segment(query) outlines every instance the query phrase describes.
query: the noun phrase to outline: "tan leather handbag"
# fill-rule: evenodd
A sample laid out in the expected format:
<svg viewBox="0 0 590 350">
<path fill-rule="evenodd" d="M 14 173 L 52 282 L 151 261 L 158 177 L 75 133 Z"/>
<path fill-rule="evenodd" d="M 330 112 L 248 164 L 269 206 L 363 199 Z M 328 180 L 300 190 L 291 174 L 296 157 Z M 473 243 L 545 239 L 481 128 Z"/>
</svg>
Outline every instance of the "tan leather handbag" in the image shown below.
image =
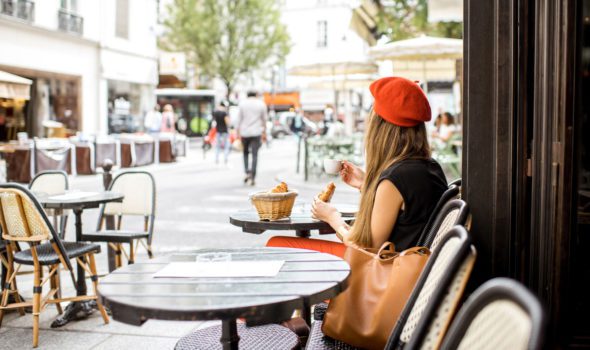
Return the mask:
<svg viewBox="0 0 590 350">
<path fill-rule="evenodd" d="M 325 335 L 357 347 L 367 349 L 383 349 L 391 332 L 409 297 L 420 274 L 430 254 L 429 249 L 422 247 L 416 247 L 408 249 L 400 253 L 394 251 L 394 245 L 390 242 L 385 242 L 379 250 L 373 249 L 353 247 L 347 247 L 344 258 L 350 265 L 351 273 L 346 290 L 334 298 L 330 302 L 323 321 L 322 330 Z"/>
</svg>

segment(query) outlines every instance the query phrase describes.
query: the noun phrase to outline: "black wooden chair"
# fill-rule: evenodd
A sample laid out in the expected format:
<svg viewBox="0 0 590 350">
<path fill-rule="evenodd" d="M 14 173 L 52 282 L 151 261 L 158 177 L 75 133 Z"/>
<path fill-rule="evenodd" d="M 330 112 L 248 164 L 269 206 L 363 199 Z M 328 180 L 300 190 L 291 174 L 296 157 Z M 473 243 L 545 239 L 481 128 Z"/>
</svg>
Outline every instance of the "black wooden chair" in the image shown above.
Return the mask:
<svg viewBox="0 0 590 350">
<path fill-rule="evenodd" d="M 543 348 L 543 342 L 546 319 L 541 305 L 538 299 L 521 284 L 513 280 L 505 278 L 495 278 L 483 284 L 470 296 L 460 310 L 448 331 L 442 344 L 442 349 L 487 349 L 535 350 Z"/>
<path fill-rule="evenodd" d="M 456 225 L 460 225 L 464 226 L 468 220 L 469 216 L 469 209 L 467 203 L 460 199 L 452 199 L 446 203 L 438 213 L 432 224 L 431 228 L 427 231 L 423 231 L 422 235 L 419 239 L 417 245 L 427 247 L 432 251 L 434 250 L 439 242 L 450 229 Z"/>
<path fill-rule="evenodd" d="M 414 349 L 422 347 L 429 349 L 436 349 L 441 342 L 450 321 L 459 302 L 475 261 L 475 252 L 467 232 L 462 226 L 455 226 L 444 237 L 429 259 L 412 292 L 391 334 L 386 346 L 386 350 L 399 349 Z M 324 336 L 321 330 L 323 313 L 317 312 L 306 349 L 313 350 L 323 349 L 352 350 L 356 348 L 337 340 Z"/>
<path fill-rule="evenodd" d="M 458 198 L 460 192 L 460 188 L 454 184 L 450 184 L 447 190 L 443 193 L 441 197 L 437 203 L 421 233 L 421 238 L 418 243 L 419 246 L 425 246 L 423 243 L 431 229 L 438 215 L 446 204 L 450 201 L 454 199 Z"/>
<path fill-rule="evenodd" d="M 114 178 L 109 187 L 110 191 L 124 194 L 123 203 L 109 203 L 101 207 L 96 233 L 85 233 L 81 236 L 83 241 L 100 242 L 106 242 L 116 251 L 116 267 L 122 266 L 122 255 L 126 256 L 129 264 L 133 264 L 138 246 L 142 244 L 147 251 L 149 258 L 153 257 L 151 246 L 154 226 L 156 203 L 156 192 L 155 181 L 152 175 L 146 171 L 137 171 L 133 170 L 120 173 Z M 144 220 L 143 230 L 121 230 L 123 216 L 142 216 Z M 117 217 L 116 230 L 102 230 L 108 215 Z M 124 242 L 130 245 L 128 255 L 123 248 Z"/>
<path fill-rule="evenodd" d="M 37 347 L 39 334 L 39 315 L 46 305 L 51 303 L 56 304 L 58 313 L 62 313 L 60 303 L 70 301 L 95 300 L 105 322 L 109 322 L 108 316 L 96 294 L 98 281 L 95 263 L 94 254 L 100 252 L 100 246 L 96 244 L 62 241 L 50 223 L 40 204 L 29 190 L 17 184 L 1 184 L 0 189 L 0 224 L 2 228 L 2 238 L 7 241 L 6 247 L 7 251 L 7 277 L 0 304 L 0 325 L 5 309 L 18 309 L 22 312 L 24 307 L 33 306 L 33 347 Z M 76 280 L 73 274 L 70 259 L 76 259 L 79 265 L 90 273 L 95 294 L 65 298 L 61 297 L 59 278 L 60 264 L 69 271 L 75 285 Z M 34 276 L 33 301 L 25 302 L 20 298 L 16 284 L 16 277 L 21 265 L 34 265 Z M 19 243 L 29 243 L 30 249 L 17 251 L 15 245 Z M 43 285 L 50 281 L 50 291 L 42 298 Z M 48 267 L 48 276 L 43 279 L 43 267 Z M 8 303 L 9 295 L 15 296 L 16 303 Z"/>
<path fill-rule="evenodd" d="M 462 178 L 456 178 L 456 179 L 452 181 L 449 183 L 449 187 L 454 185 L 455 186 L 459 187 L 459 189 L 462 185 Z"/>
<path fill-rule="evenodd" d="M 38 192 L 50 195 L 57 195 L 65 193 L 69 188 L 69 181 L 67 173 L 61 170 L 46 170 L 48 171 L 43 171 L 35 175 L 29 184 L 29 189 L 33 192 Z M 53 217 L 53 225 L 62 239 L 64 239 L 68 216 L 70 211 L 68 210 L 45 209 L 46 215 Z"/>
</svg>

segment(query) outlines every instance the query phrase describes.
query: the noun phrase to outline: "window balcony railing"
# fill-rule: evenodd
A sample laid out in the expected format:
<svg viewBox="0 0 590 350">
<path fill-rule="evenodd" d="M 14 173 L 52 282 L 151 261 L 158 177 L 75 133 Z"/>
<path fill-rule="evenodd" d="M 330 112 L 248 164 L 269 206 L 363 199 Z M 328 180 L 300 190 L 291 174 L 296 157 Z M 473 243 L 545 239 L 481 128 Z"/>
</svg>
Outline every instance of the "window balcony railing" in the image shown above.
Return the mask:
<svg viewBox="0 0 590 350">
<path fill-rule="evenodd" d="M 82 17 L 76 14 L 70 12 L 66 10 L 60 9 L 58 12 L 58 26 L 59 30 L 70 33 L 81 35 L 83 34 L 83 28 L 84 22 Z"/>
<path fill-rule="evenodd" d="M 35 7 L 35 3 L 33 1 L 25 0 L 16 0 L 18 1 L 10 0 L 1 0 L 0 2 L 1 6 L 0 13 L 6 15 L 15 17 L 28 22 L 34 22 Z"/>
</svg>

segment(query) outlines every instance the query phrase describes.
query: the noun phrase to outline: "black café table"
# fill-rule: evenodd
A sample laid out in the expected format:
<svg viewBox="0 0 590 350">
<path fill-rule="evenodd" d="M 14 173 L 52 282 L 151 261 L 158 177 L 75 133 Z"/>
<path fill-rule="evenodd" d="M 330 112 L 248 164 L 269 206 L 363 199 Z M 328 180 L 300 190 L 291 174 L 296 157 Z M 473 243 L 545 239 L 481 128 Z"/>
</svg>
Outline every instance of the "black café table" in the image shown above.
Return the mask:
<svg viewBox="0 0 590 350">
<path fill-rule="evenodd" d="M 99 291 L 101 299 L 110 309 L 114 319 L 127 324 L 140 325 L 148 319 L 171 320 L 222 320 L 221 342 L 224 349 L 237 349 L 239 340 L 236 323 L 236 319 L 243 318 L 248 326 L 261 325 L 290 319 L 295 309 L 307 309 L 312 305 L 335 296 L 345 288 L 350 272 L 349 264 L 333 255 L 306 250 L 287 248 L 262 248 L 254 248 L 189 251 L 133 264 L 116 270 L 101 280 Z M 153 275 L 171 262 L 194 262 L 199 254 L 210 252 L 231 252 L 231 261 L 249 261 L 284 260 L 285 262 L 278 274 L 272 277 L 172 278 L 154 278 Z"/>
<path fill-rule="evenodd" d="M 313 218 L 309 209 L 302 209 L 295 207 L 292 212 L 289 218 L 282 219 L 274 221 L 260 220 L 256 210 L 245 210 L 236 212 L 230 215 L 230 223 L 241 228 L 243 232 L 256 234 L 260 234 L 268 230 L 294 231 L 298 237 L 310 237 L 312 230 L 318 230 L 320 234 L 330 234 L 335 232 L 328 223 Z M 346 223 L 350 224 L 354 221 L 354 217 L 357 207 L 352 205 L 342 204 L 335 204 L 336 208 L 340 210 L 342 216 Z"/>
<path fill-rule="evenodd" d="M 102 204 L 113 202 L 122 202 L 124 197 L 123 194 L 106 191 L 101 192 L 87 193 L 80 192 L 79 197 L 75 197 L 77 192 L 70 192 L 65 194 L 76 198 L 60 198 L 60 196 L 49 196 L 45 194 L 36 194 L 36 196 L 42 206 L 47 209 L 54 209 L 60 211 L 70 209 L 73 211 L 75 218 L 76 241 L 80 241 L 82 234 L 82 212 L 86 209 L 97 208 Z M 88 317 L 96 308 L 96 303 L 93 301 L 84 301 L 80 302 L 71 302 L 66 308 L 64 314 L 55 319 L 50 327 L 60 327 L 74 320 Z M 77 283 L 76 288 L 78 296 L 87 294 L 87 289 L 85 277 L 85 270 L 77 264 Z"/>
</svg>

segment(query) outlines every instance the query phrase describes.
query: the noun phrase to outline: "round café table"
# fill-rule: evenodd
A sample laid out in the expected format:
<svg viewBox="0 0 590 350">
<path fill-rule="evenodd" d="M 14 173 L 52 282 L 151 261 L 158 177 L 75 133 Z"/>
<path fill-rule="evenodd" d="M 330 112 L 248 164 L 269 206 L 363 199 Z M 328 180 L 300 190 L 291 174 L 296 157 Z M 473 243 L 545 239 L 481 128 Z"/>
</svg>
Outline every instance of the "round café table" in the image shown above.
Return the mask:
<svg viewBox="0 0 590 350">
<path fill-rule="evenodd" d="M 42 193 L 34 194 L 42 206 L 47 209 L 53 209 L 60 211 L 70 209 L 73 211 L 75 218 L 76 241 L 80 241 L 82 233 L 82 213 L 84 209 L 97 208 L 102 204 L 113 202 L 122 202 L 124 197 L 123 194 L 106 191 L 96 192 L 83 192 L 69 191 L 62 195 L 55 195 L 49 196 Z M 87 318 L 96 308 L 96 303 L 93 301 L 84 301 L 80 302 L 71 302 L 66 308 L 64 314 L 55 319 L 50 327 L 61 327 L 73 320 Z M 87 294 L 87 290 L 85 274 L 85 270 L 77 264 L 77 273 L 76 290 L 78 296 Z"/>
<path fill-rule="evenodd" d="M 283 321 L 291 318 L 294 310 L 308 308 L 312 305 L 335 296 L 345 289 L 350 272 L 349 264 L 333 255 L 306 250 L 287 248 L 262 248 L 257 248 L 201 250 L 175 253 L 172 255 L 128 265 L 116 270 L 101 280 L 99 287 L 99 294 L 103 303 L 110 308 L 114 320 L 133 325 L 140 325 L 149 319 L 170 320 L 222 320 L 221 342 L 224 349 L 237 349 L 239 340 L 236 323 L 236 319 L 243 318 L 248 326 L 253 326 Z M 232 261 L 285 261 L 277 275 L 270 277 L 229 277 L 183 278 L 161 277 L 155 278 L 154 274 L 173 262 L 195 262 L 198 255 L 212 252 L 230 252 Z"/>
<path fill-rule="evenodd" d="M 230 223 L 236 226 L 241 227 L 243 232 L 256 234 L 260 234 L 268 230 L 294 231 L 298 237 L 309 237 L 312 230 L 318 230 L 320 234 L 330 234 L 335 232 L 328 223 L 313 218 L 309 209 L 299 207 L 296 205 L 293 209 L 291 217 L 274 221 L 260 220 L 256 210 L 246 210 L 236 212 L 230 215 Z M 349 224 L 354 221 L 354 216 L 358 208 L 357 206 L 345 204 L 335 204 L 335 206 L 341 213 L 345 221 Z"/>
</svg>

